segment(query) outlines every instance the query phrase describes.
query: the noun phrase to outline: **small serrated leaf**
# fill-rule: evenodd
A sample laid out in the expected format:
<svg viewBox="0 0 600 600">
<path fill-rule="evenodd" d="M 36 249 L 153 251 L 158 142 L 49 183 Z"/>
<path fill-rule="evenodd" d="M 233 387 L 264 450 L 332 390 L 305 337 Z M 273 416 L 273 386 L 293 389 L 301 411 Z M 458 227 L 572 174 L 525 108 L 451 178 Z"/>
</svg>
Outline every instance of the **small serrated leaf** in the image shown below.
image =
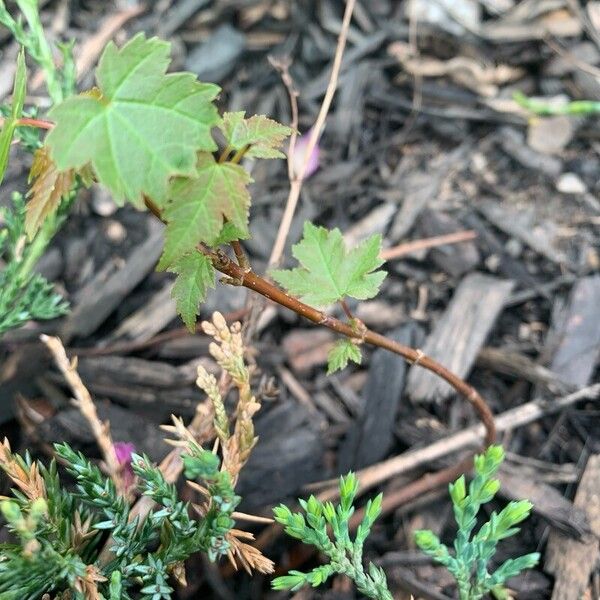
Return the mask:
<svg viewBox="0 0 600 600">
<path fill-rule="evenodd" d="M 259 158 L 285 158 L 284 154 L 279 150 L 284 140 L 292 133 L 292 129 L 262 115 L 256 115 L 246 119 L 244 111 L 224 113 L 222 122 L 219 126 L 225 137 L 228 146 L 237 151 L 249 147 L 244 156 Z"/>
<path fill-rule="evenodd" d="M 219 91 L 218 85 L 200 83 L 192 73 L 168 73 L 170 44 L 155 38 L 148 39 L 140 33 L 119 49 L 111 42 L 105 48 L 96 71 L 98 90 L 70 97 L 52 109 L 48 115 L 56 124 L 46 139 L 59 170 L 76 169 L 90 163 L 99 182 L 107 186 L 118 200 L 126 199 L 141 206 L 144 193 L 161 207 L 166 198 L 171 176 L 193 176 L 197 151 L 213 151 L 217 148 L 210 131 L 220 120 L 213 102 Z"/>
<path fill-rule="evenodd" d="M 373 235 L 351 250 L 346 249 L 341 232 L 337 229 L 330 230 L 305 222 L 303 239 L 291 249 L 294 256 L 301 266 L 291 270 L 275 270 L 271 272 L 272 277 L 282 286 L 308 304 L 319 307 L 324 307 L 348 296 L 358 299 L 366 299 L 375 296 L 386 274 L 384 271 L 375 271 L 385 262 L 380 258 L 381 246 L 381 235 Z"/>
<path fill-rule="evenodd" d="M 70 192 L 74 179 L 74 171 L 71 169 L 64 172 L 59 172 L 51 158 L 47 146 L 43 146 L 35 152 L 29 176 L 29 181 L 34 181 L 28 193 L 29 200 L 26 206 L 25 227 L 28 237 L 31 241 L 47 217 L 56 211 L 62 198 Z"/>
<path fill-rule="evenodd" d="M 362 355 L 359 347 L 349 339 L 344 338 L 337 341 L 328 353 L 328 369 L 327 374 L 329 375 L 339 370 L 343 369 L 347 366 L 349 361 L 351 361 L 357 364 L 361 364 L 362 360 Z"/>
<path fill-rule="evenodd" d="M 230 242 L 239 240 L 248 239 L 249 233 L 247 230 L 243 231 L 239 229 L 230 222 L 226 222 L 223 227 L 217 239 L 213 241 L 213 246 L 217 246 L 230 243 Z"/>
<path fill-rule="evenodd" d="M 243 237 L 248 235 L 247 227 L 250 198 L 246 185 L 252 180 L 246 170 L 239 165 L 230 162 L 218 163 L 210 153 L 201 153 L 198 158 L 198 165 L 194 178 L 177 178 L 172 182 L 170 192 L 171 199 L 162 214 L 167 222 L 164 251 L 158 266 L 159 270 L 167 267 L 181 256 L 194 250 L 201 241 L 211 246 L 221 242 L 221 232 L 226 219 Z"/>
<path fill-rule="evenodd" d="M 176 302 L 177 311 L 187 327 L 191 332 L 195 331 L 196 318 L 199 304 L 205 300 L 208 288 L 214 288 L 215 271 L 209 258 L 203 254 L 196 251 L 181 257 L 169 267 L 169 271 L 178 274 L 173 286 L 172 295 Z"/>
</svg>

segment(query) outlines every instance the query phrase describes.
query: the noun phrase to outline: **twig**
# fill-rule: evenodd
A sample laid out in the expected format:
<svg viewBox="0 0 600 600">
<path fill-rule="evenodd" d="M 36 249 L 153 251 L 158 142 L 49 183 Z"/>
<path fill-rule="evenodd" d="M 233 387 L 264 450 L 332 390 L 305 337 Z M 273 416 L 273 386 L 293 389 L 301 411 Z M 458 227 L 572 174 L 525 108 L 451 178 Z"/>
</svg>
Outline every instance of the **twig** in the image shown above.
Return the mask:
<svg viewBox="0 0 600 600">
<path fill-rule="evenodd" d="M 299 124 L 298 117 L 298 92 L 295 87 L 293 80 L 289 72 L 289 68 L 291 64 L 289 57 L 280 59 L 269 56 L 268 59 L 270 63 L 280 74 L 283 83 L 288 93 L 290 102 L 291 118 L 290 127 L 292 130 L 290 137 L 287 160 L 288 176 L 291 185 L 295 178 L 294 169 L 294 156 L 298 134 L 298 128 Z"/>
<path fill-rule="evenodd" d="M 405 358 L 408 362 L 419 365 L 435 373 L 448 383 L 473 406 L 486 429 L 486 444 L 491 444 L 495 439 L 495 430 L 493 416 L 488 406 L 475 389 L 436 361 L 425 355 L 422 351 L 405 346 L 368 329 L 358 331 L 350 325 L 330 316 L 323 312 L 307 305 L 286 293 L 252 271 L 245 271 L 222 253 L 214 253 L 201 249 L 212 261 L 215 268 L 232 280 L 293 311 L 316 324 L 321 325 L 349 338 L 360 338 L 363 342 L 386 349 Z"/>
<path fill-rule="evenodd" d="M 485 435 L 484 427 L 480 424 L 468 428 L 428 445 L 424 448 L 406 452 L 400 455 L 368 467 L 357 472 L 361 494 L 393 477 L 412 470 L 463 449 L 475 447 L 480 444 Z M 537 399 L 500 414 L 495 419 L 496 430 L 500 433 L 506 432 L 525 425 L 546 416 L 560 411 L 582 400 L 594 400 L 600 398 L 600 384 L 596 384 L 551 401 Z M 331 499 L 337 496 L 334 487 L 338 480 L 331 480 L 326 483 L 332 487 L 321 494 L 320 499 Z M 393 493 L 388 503 L 399 503 Z M 323 484 L 312 484 L 312 488 Z"/>
<path fill-rule="evenodd" d="M 97 413 L 96 407 L 89 392 L 81 380 L 77 371 L 77 358 L 69 361 L 64 347 L 59 338 L 41 334 L 40 339 L 48 348 L 52 354 L 57 366 L 64 376 L 74 395 L 73 403 L 79 410 L 87 421 L 91 429 L 103 456 L 107 471 L 120 493 L 126 495 L 127 491 L 121 476 L 121 469 L 117 460 L 110 432 L 110 426 L 108 421 L 102 422 Z"/>
<path fill-rule="evenodd" d="M 243 247 L 239 241 L 232 241 L 231 244 L 239 266 L 246 270 L 250 270 L 250 264 L 247 256 L 243 248 Z"/>
<path fill-rule="evenodd" d="M 281 258 L 300 194 L 304 176 L 309 159 L 319 139 L 336 90 L 344 50 L 351 19 L 355 4 L 355 0 L 347 0 L 341 28 L 339 35 L 330 78 L 320 110 L 312 129 L 304 155 L 304 159 L 298 173 L 295 173 L 290 182 L 290 189 L 282 219 L 278 230 L 276 239 L 269 260 L 269 267 L 278 264 Z"/>
<path fill-rule="evenodd" d="M 382 259 L 387 260 L 395 259 L 419 251 L 444 245 L 458 243 L 474 239 L 478 236 L 474 230 L 465 230 L 447 234 L 408 242 L 389 248 L 382 250 L 380 255 Z"/>
</svg>

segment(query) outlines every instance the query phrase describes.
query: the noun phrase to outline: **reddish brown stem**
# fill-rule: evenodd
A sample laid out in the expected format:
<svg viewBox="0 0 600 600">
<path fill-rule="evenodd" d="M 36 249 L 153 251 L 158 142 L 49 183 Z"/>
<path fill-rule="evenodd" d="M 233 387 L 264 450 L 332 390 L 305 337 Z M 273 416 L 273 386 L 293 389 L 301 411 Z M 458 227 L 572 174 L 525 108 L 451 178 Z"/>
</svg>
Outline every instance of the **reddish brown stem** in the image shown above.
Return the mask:
<svg viewBox="0 0 600 600">
<path fill-rule="evenodd" d="M 231 246 L 233 249 L 239 266 L 246 271 L 250 271 L 250 264 L 247 256 L 240 242 L 238 241 L 232 241 Z"/>
<path fill-rule="evenodd" d="M 16 120 L 16 126 L 27 126 L 32 127 L 49 130 L 53 128 L 54 123 L 47 121 L 38 119 L 30 118 L 21 118 Z M 0 118 L 0 126 L 4 125 L 5 118 Z"/>
<path fill-rule="evenodd" d="M 401 356 L 412 364 L 417 364 L 426 369 L 431 371 L 443 379 L 449 384 L 472 405 L 486 429 L 485 445 L 494 443 L 496 435 L 493 414 L 483 399 L 474 388 L 436 361 L 425 355 L 419 350 L 405 346 L 368 329 L 357 332 L 351 326 L 316 309 L 307 305 L 293 297 L 250 270 L 246 271 L 223 254 L 208 253 L 202 249 L 211 259 L 216 269 L 242 285 L 283 306 L 293 311 L 316 324 L 324 326 L 342 335 L 352 338 L 359 338 L 363 341 L 372 345 L 386 349 Z"/>
</svg>

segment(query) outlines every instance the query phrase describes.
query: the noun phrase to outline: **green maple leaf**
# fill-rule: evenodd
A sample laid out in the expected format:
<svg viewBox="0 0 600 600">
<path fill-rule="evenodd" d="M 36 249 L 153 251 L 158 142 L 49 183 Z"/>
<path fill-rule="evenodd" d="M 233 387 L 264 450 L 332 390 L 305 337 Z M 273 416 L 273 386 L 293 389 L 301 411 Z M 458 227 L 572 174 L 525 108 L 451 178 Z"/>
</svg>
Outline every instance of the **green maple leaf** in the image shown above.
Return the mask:
<svg viewBox="0 0 600 600">
<path fill-rule="evenodd" d="M 172 296 L 175 300 L 177 311 L 187 327 L 191 332 L 195 331 L 196 318 L 199 304 L 205 300 L 208 288 L 214 288 L 215 271 L 209 258 L 200 252 L 195 251 L 179 258 L 168 270 L 178 274 L 172 290 Z"/>
<path fill-rule="evenodd" d="M 328 369 L 327 374 L 329 375 L 339 370 L 343 370 L 347 366 L 349 361 L 351 361 L 357 364 L 361 364 L 362 360 L 362 355 L 359 347 L 349 339 L 344 338 L 337 341 L 328 354 Z"/>
<path fill-rule="evenodd" d="M 155 38 L 148 39 L 140 33 L 119 49 L 111 42 L 105 48 L 96 71 L 97 90 L 69 98 L 51 110 L 48 116 L 55 121 L 55 126 L 46 139 L 59 171 L 81 167 L 90 162 L 99 182 L 107 186 L 117 199 L 126 199 L 139 205 L 144 193 L 161 206 L 166 198 L 169 180 L 174 175 L 194 175 L 197 151 L 213 151 L 217 148 L 209 130 L 221 120 L 212 102 L 220 90 L 216 85 L 200 83 L 192 73 L 165 74 L 170 62 L 170 44 Z"/>
<path fill-rule="evenodd" d="M 347 250 L 340 230 L 336 228 L 330 231 L 307 222 L 304 226 L 303 239 L 292 248 L 292 254 L 299 262 L 301 266 L 291 270 L 276 270 L 271 272 L 272 277 L 282 286 L 308 304 L 320 307 L 324 307 L 348 296 L 361 299 L 374 297 L 387 273 L 375 270 L 385 262 L 380 258 L 381 246 L 381 235 L 373 235 L 351 250 Z"/>
<path fill-rule="evenodd" d="M 221 241 L 221 233 L 226 219 L 236 229 L 232 231 L 248 236 L 248 214 L 250 203 L 250 196 L 246 185 L 252 180 L 246 170 L 239 165 L 228 162 L 217 163 L 211 153 L 203 153 L 198 156 L 198 163 L 194 178 L 177 178 L 172 182 L 169 194 L 170 200 L 162 214 L 167 222 L 165 245 L 158 269 L 164 269 L 179 257 L 193 250 L 201 241 L 212 246 Z"/>
<path fill-rule="evenodd" d="M 245 156 L 259 158 L 285 158 L 284 154 L 279 149 L 285 139 L 292 133 L 292 129 L 262 115 L 256 115 L 246 119 L 244 111 L 224 113 L 222 122 L 219 126 L 225 137 L 227 144 L 235 150 L 241 150 L 249 146 L 249 149 L 245 152 Z"/>
</svg>

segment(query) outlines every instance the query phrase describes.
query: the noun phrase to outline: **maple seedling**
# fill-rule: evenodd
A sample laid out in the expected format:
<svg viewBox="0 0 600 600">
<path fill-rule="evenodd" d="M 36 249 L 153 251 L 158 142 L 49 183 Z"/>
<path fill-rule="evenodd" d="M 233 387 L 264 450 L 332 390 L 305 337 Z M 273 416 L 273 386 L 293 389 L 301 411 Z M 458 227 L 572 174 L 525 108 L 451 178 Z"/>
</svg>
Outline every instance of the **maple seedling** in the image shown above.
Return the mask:
<svg viewBox="0 0 600 600">
<path fill-rule="evenodd" d="M 95 72 L 96 87 L 75 95 L 75 71 L 71 45 L 62 46 L 63 69 L 56 68 L 33 0 L 16 0 L 30 28 L 25 32 L 20 20 L 13 20 L 0 0 L 0 20 L 45 73 L 52 104 L 47 120 L 22 117 L 26 86 L 25 62 L 20 54 L 12 103 L 0 135 L 0 178 L 14 136 L 35 153 L 26 208 L 19 196 L 0 234 L 0 248 L 11 260 L 0 275 L 0 334 L 33 318 L 49 318 L 64 313 L 66 307 L 41 277 L 32 274 L 35 263 L 67 216 L 79 188 L 95 182 L 105 187 L 119 205 L 126 203 L 148 210 L 165 224 L 164 248 L 157 268 L 176 274 L 172 292 L 178 312 L 189 330 L 195 332 L 198 309 L 219 272 L 226 276 L 223 282 L 243 286 L 342 336 L 329 353 L 329 374 L 361 360 L 361 343 L 369 344 L 389 350 L 443 378 L 475 408 L 486 429 L 486 445 L 496 438 L 493 417 L 485 402 L 471 386 L 420 351 L 402 345 L 367 328 L 347 309 L 346 298 L 364 300 L 376 296 L 385 278 L 381 256 L 382 236 L 374 235 L 352 248 L 347 248 L 340 231 L 305 223 L 302 240 L 292 248 L 298 267 L 274 270 L 269 274 L 279 286 L 253 271 L 240 242 L 249 238 L 250 186 L 252 179 L 244 159 L 283 159 L 282 145 L 293 130 L 262 115 L 247 117 L 244 112 L 219 112 L 215 103 L 221 90 L 215 84 L 199 82 L 192 73 L 170 73 L 170 44 L 140 33 L 119 48 L 111 41 L 102 53 Z M 344 560 L 343 568 L 330 571 L 351 573 L 361 590 L 371 590 L 371 597 L 389 598 L 384 575 L 374 567 L 367 574 L 359 563 L 363 542 L 371 521 L 360 530 L 350 554 L 347 528 L 356 486 L 352 476 L 341 481 L 341 506 L 308 504 L 304 507 L 323 532 L 321 515 L 334 528 L 332 565 Z M 167 563 L 152 556 L 144 565 L 137 564 L 139 552 L 124 540 L 123 547 L 132 554 L 126 575 L 149 580 L 143 598 L 170 598 L 170 589 L 165 581 Z M 185 510 L 170 510 L 177 505 L 173 486 L 164 486 L 157 473 L 142 458 L 136 463 L 139 473 L 170 508 L 153 516 L 169 520 L 165 528 L 189 527 Z M 104 508 L 103 478 L 83 458 L 62 445 L 60 451 L 77 474 L 88 473 L 79 484 L 90 485 L 89 500 Z M 305 582 L 314 583 L 327 572 L 318 570 L 313 576 L 295 573 L 291 579 L 278 582 L 281 587 L 294 587 Z M 121 519 L 112 535 L 138 535 L 136 526 L 118 506 Z M 215 536 L 202 529 L 195 540 L 218 553 L 227 552 Z M 19 131 L 27 118 L 29 124 L 49 130 L 44 140 L 29 138 Z M 119 597 L 127 580 L 111 574 L 110 599 Z M 343 306 L 346 319 L 337 319 L 323 311 L 336 302 Z M 183 560 L 178 536 L 172 536 L 174 558 Z M 367 508 L 368 520 L 378 512 L 378 499 Z M 8 505 L 11 523 L 21 524 L 20 516 Z M 433 477 L 419 490 L 426 491 L 440 482 Z M 246 418 L 254 408 L 251 398 L 247 398 Z M 214 134 L 217 129 L 225 142 L 217 144 Z M 219 425 L 224 443 L 226 428 L 224 422 Z M 234 502 L 226 502 L 228 514 L 234 509 Z M 206 380 L 207 387 L 216 389 L 216 382 Z M 86 573 L 78 574 L 71 579 L 77 583 Z M 219 482 L 229 490 L 232 482 Z M 251 449 L 254 436 L 245 441 Z M 291 515 L 294 524 L 303 517 Z M 282 512 L 278 520 L 290 517 Z"/>
<path fill-rule="evenodd" d="M 348 311 L 345 298 L 366 299 L 375 297 L 386 275 L 381 269 L 381 236 L 373 235 L 355 247 L 346 249 L 341 232 L 305 223 L 303 239 L 292 249 L 299 266 L 290 270 L 275 269 L 271 275 L 286 291 L 253 272 L 240 242 L 250 237 L 248 226 L 251 198 L 248 186 L 253 181 L 241 159 L 271 159 L 284 157 L 281 147 L 292 129 L 262 115 L 247 117 L 244 112 L 226 112 L 220 116 L 215 103 L 220 87 L 198 81 L 192 73 L 168 73 L 170 46 L 167 42 L 140 33 L 120 48 L 110 41 L 102 53 L 96 71 L 96 86 L 79 94 L 54 94 L 55 105 L 43 127 L 51 129 L 36 153 L 31 174 L 32 184 L 24 227 L 35 251 L 26 263 L 28 270 L 67 214 L 78 187 L 95 181 L 107 188 L 119 204 L 127 202 L 150 211 L 166 225 L 164 248 L 157 268 L 176 274 L 173 292 L 177 310 L 190 331 L 195 331 L 197 312 L 209 289 L 214 286 L 217 270 L 226 276 L 223 282 L 244 286 L 345 337 L 329 353 L 329 373 L 345 367 L 350 362 L 361 362 L 361 343 L 383 347 L 437 374 L 469 400 L 486 426 L 488 444 L 494 440 L 494 422 L 488 406 L 472 387 L 418 350 L 403 346 L 369 330 Z M 320 309 L 340 301 L 348 320 L 343 321 L 330 316 Z M 212 134 L 218 128 L 225 144 L 220 148 Z M 226 247 L 232 247 L 235 261 L 227 255 Z"/>
<path fill-rule="evenodd" d="M 274 270 L 271 275 L 287 292 L 253 272 L 240 243 L 250 235 L 248 227 L 251 198 L 248 187 L 252 179 L 241 159 L 271 159 L 284 157 L 281 147 L 292 129 L 262 115 L 247 117 L 243 111 L 220 114 L 215 103 L 220 87 L 199 81 L 192 73 L 167 73 L 170 63 L 170 44 L 140 33 L 119 48 L 111 41 L 104 49 L 95 72 L 96 87 L 74 95 L 74 59 L 65 45 L 63 70 L 58 72 L 51 61 L 38 14 L 29 0 L 17 1 L 30 26 L 30 36 L 8 13 L 0 0 L 0 19 L 44 70 L 54 104 L 42 126 L 50 130 L 37 149 L 31 174 L 32 183 L 25 222 L 8 232 L 16 238 L 27 231 L 27 257 L 12 270 L 6 269 L 2 275 L 18 293 L 0 295 L 0 334 L 4 313 L 31 297 L 21 294 L 36 261 L 68 213 L 79 186 L 96 182 L 107 187 L 117 202 L 147 208 L 166 225 L 164 247 L 157 269 L 176 273 L 173 294 L 179 314 L 190 331 L 195 331 L 196 315 L 219 270 L 230 284 L 242 285 L 343 336 L 329 354 L 329 373 L 361 360 L 360 344 L 365 343 L 385 348 L 441 376 L 473 405 L 486 427 L 486 442 L 491 444 L 495 435 L 492 413 L 473 387 L 419 351 L 404 346 L 367 329 L 348 312 L 346 297 L 362 300 L 375 296 L 386 275 L 381 269 L 381 236 L 371 236 L 354 248 L 346 249 L 341 232 L 306 223 L 303 238 L 292 250 L 301 265 L 291 270 Z M 2 133 L 10 139 L 24 100 L 24 63 L 16 79 L 12 115 Z M 349 320 L 343 321 L 330 316 L 318 308 L 340 301 Z M 34 313 L 20 312 L 21 320 L 8 320 L 8 328 L 21 324 Z M 212 134 L 217 127 L 225 141 L 221 149 Z M 229 257 L 222 246 L 233 248 L 236 262 Z M 59 311 L 39 311 L 46 317 Z M 54 299 L 46 304 L 59 307 Z"/>
</svg>

